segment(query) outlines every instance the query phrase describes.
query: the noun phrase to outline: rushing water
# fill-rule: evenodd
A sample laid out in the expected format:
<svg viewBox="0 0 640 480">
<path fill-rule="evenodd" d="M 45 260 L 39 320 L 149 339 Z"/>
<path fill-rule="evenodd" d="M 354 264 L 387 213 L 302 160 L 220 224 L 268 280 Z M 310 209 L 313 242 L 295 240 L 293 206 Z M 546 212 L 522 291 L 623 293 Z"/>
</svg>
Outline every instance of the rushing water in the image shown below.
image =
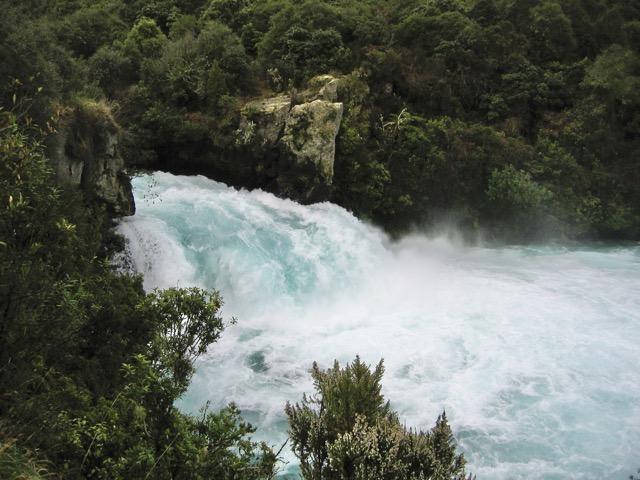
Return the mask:
<svg viewBox="0 0 640 480">
<path fill-rule="evenodd" d="M 235 401 L 248 419 L 258 427 L 257 436 L 278 447 L 286 440 L 285 402 L 300 400 L 303 392 L 313 392 L 308 370 L 315 359 L 321 367 L 352 361 L 357 354 L 372 366 L 384 357 L 383 393 L 408 426 L 429 429 L 444 408 L 471 470 L 480 479 L 627 479 L 640 465 L 640 246 L 470 248 L 451 240 L 414 235 L 394 243 L 338 206 L 324 203 L 306 207 L 259 192 L 237 191 L 201 177 L 180 177 L 159 173 L 134 179 L 138 213 L 122 222 L 134 268 L 145 274 L 145 288 L 195 285 L 220 290 L 226 300 L 222 315 L 239 319 L 201 361 L 191 388 L 180 407 L 194 412 L 209 400 L 214 408 Z M 295 471 L 295 458 L 285 451 L 288 472 Z"/>
</svg>

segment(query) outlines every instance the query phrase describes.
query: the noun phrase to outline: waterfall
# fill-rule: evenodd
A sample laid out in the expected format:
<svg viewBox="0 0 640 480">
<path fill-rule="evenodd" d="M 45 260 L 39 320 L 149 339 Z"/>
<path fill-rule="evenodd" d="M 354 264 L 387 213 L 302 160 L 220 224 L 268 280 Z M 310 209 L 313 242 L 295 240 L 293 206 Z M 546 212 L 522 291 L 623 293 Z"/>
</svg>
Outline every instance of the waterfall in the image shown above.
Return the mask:
<svg viewBox="0 0 640 480">
<path fill-rule="evenodd" d="M 146 289 L 191 285 L 220 290 L 224 298 L 223 317 L 238 319 L 198 362 L 198 370 L 180 408 L 195 412 L 208 400 L 215 409 L 234 401 L 258 430 L 255 436 L 279 447 L 286 439 L 285 403 L 300 401 L 303 392 L 313 393 L 309 369 L 313 360 L 326 369 L 337 359 L 344 365 L 358 355 L 372 366 L 384 357 L 383 393 L 408 427 L 431 429 L 439 413 L 445 410 L 471 471 L 481 479 L 625 479 L 640 466 L 640 245 L 559 246 L 492 248 L 465 245 L 449 238 L 413 235 L 396 242 L 339 207 L 328 203 L 304 206 L 258 191 L 239 191 L 201 177 L 182 177 L 159 173 L 134 178 L 137 215 L 124 219 L 118 228 L 125 237 L 133 269 L 144 274 Z M 285 451 L 286 472 L 295 472 L 295 457 Z"/>
</svg>

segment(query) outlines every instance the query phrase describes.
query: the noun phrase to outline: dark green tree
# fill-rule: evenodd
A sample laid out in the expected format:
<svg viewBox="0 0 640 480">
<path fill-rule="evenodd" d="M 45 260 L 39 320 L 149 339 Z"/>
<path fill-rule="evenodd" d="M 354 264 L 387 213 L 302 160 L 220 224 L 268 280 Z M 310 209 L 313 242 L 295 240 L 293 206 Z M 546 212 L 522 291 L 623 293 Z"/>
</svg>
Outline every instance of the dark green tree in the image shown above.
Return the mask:
<svg viewBox="0 0 640 480">
<path fill-rule="evenodd" d="M 223 301 L 217 291 L 212 293 L 193 287 L 191 288 L 173 288 L 156 292 L 148 296 L 141 307 L 147 315 L 151 315 L 156 326 L 157 335 L 153 342 L 153 357 L 157 359 L 157 368 L 165 374 L 176 391 L 175 396 L 177 397 L 184 393 L 195 371 L 194 362 L 201 355 L 205 353 L 207 348 L 218 340 L 225 327 L 218 313 Z"/>
<path fill-rule="evenodd" d="M 532 40 L 532 46 L 537 57 L 543 61 L 565 61 L 572 57 L 577 46 L 577 42 L 574 35 L 570 18 L 564 13 L 560 4 L 555 2 L 545 2 L 533 8 L 530 12 Z"/>
<path fill-rule="evenodd" d="M 337 360 L 332 368 L 322 372 L 315 362 L 311 369 L 316 394 L 311 397 L 303 396 L 302 403 L 293 405 L 288 402 L 285 410 L 289 420 L 289 432 L 293 450 L 300 461 L 303 478 L 312 480 L 342 479 L 370 479 L 405 478 L 409 479 L 432 478 L 447 480 L 464 478 L 464 456 L 455 454 L 456 444 L 444 413 L 438 419 L 434 428 L 428 432 L 410 430 L 402 426 L 397 416 L 381 393 L 381 381 L 384 371 L 383 361 L 379 362 L 373 371 L 357 357 L 342 370 Z"/>
<path fill-rule="evenodd" d="M 513 240 L 519 240 L 527 238 L 536 238 L 547 234 L 548 224 L 551 220 L 550 206 L 554 194 L 546 187 L 533 180 L 528 172 L 516 169 L 512 164 L 500 169 L 493 169 L 488 183 L 487 196 L 492 214 L 501 223 L 500 228 L 505 228 L 511 230 L 509 234 Z"/>
<path fill-rule="evenodd" d="M 174 403 L 187 387 L 194 370 L 193 361 L 218 339 L 225 326 L 217 313 L 222 302 L 218 294 L 197 289 L 172 289 L 145 295 L 140 278 L 117 275 L 109 265 L 102 240 L 102 211 L 87 204 L 76 186 L 58 185 L 45 156 L 39 132 L 26 117 L 18 117 L 12 112 L 0 111 L 0 342 L 0 442 L 14 444 L 18 462 L 27 470 L 30 458 L 46 458 L 50 472 L 63 478 L 148 479 L 185 478 L 255 479 L 272 477 L 276 459 L 270 448 L 249 439 L 254 428 L 243 422 L 234 404 L 218 413 L 205 411 L 196 417 L 179 412 Z"/>
<path fill-rule="evenodd" d="M 79 9 L 65 17 L 58 29 L 58 35 L 64 45 L 77 55 L 87 59 L 101 47 L 110 45 L 115 39 L 122 40 L 126 37 L 128 29 L 124 21 L 118 16 L 117 7 L 112 3 L 99 3 Z"/>
</svg>

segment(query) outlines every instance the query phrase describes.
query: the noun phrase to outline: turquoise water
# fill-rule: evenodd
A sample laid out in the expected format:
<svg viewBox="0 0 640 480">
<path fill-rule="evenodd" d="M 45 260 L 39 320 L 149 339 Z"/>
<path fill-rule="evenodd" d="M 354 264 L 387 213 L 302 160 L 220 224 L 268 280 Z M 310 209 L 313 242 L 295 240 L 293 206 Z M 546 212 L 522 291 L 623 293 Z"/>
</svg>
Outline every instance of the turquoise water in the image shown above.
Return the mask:
<svg viewBox="0 0 640 480">
<path fill-rule="evenodd" d="M 453 237 L 412 236 L 391 243 L 381 232 L 362 223 L 340 207 L 326 203 L 306 207 L 262 192 L 237 191 L 201 177 L 181 177 L 159 173 L 133 179 L 138 212 L 121 223 L 120 230 L 127 238 L 133 268 L 145 274 L 145 288 L 193 285 L 221 290 L 225 301 L 222 315 L 239 319 L 201 360 L 191 388 L 179 406 L 193 412 L 209 400 L 215 408 L 234 400 L 258 430 L 256 436 L 278 447 L 286 440 L 285 402 L 298 402 L 304 393 L 313 391 L 308 371 L 313 360 L 327 368 L 336 359 L 345 364 L 358 354 L 370 365 L 385 359 L 383 392 L 408 426 L 429 429 L 445 408 L 470 470 L 481 479 L 627 479 L 640 465 L 640 245 L 612 246 L 490 248 L 464 245 Z M 285 450 L 283 472 L 295 472 L 295 458 Z"/>
</svg>

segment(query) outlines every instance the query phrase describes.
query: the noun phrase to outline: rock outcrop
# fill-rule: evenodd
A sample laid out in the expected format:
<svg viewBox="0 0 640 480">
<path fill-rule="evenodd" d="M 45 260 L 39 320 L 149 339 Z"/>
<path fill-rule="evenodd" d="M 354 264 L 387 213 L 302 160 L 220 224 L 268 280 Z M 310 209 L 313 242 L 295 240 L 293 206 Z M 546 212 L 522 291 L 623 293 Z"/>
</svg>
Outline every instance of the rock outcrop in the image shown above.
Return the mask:
<svg viewBox="0 0 640 480">
<path fill-rule="evenodd" d="M 52 162 L 59 182 L 68 182 L 79 186 L 86 197 L 104 203 L 109 211 L 116 216 L 132 215 L 135 211 L 135 206 L 130 179 L 125 172 L 125 163 L 120 153 L 118 140 L 121 132 L 106 105 L 98 102 L 88 102 L 76 108 L 69 114 L 63 117 L 58 128 L 58 133 L 52 136 L 48 142 L 47 155 Z"/>
<path fill-rule="evenodd" d="M 285 123 L 284 133 L 280 141 L 280 155 L 277 180 L 279 194 L 306 204 L 330 199 L 334 169 L 335 149 L 335 139 L 338 132 L 343 111 L 343 105 L 322 100 L 313 101 L 294 106 L 290 111 Z"/>
<path fill-rule="evenodd" d="M 241 109 L 238 120 L 227 118 L 225 128 L 210 127 L 209 134 L 193 141 L 177 142 L 170 140 L 157 149 L 155 162 L 145 166 L 178 174 L 188 175 L 200 174 L 238 188 L 254 189 L 258 188 L 306 204 L 331 200 L 335 154 L 335 143 L 343 113 L 343 104 L 338 101 L 340 79 L 327 75 L 312 78 L 304 90 L 294 91 L 287 94 L 247 102 Z M 237 121 L 237 128 L 231 130 L 229 126 Z M 67 168 L 71 170 L 78 167 L 67 163 Z"/>
<path fill-rule="evenodd" d="M 342 117 L 343 105 L 336 101 L 339 80 L 328 75 L 311 79 L 307 90 L 287 96 L 275 97 L 247 103 L 242 112 L 243 117 L 237 132 L 237 145 L 253 157 L 256 175 L 262 179 L 258 181 L 259 186 L 280 196 L 292 199 L 305 204 L 330 200 L 335 154 L 335 141 Z"/>
</svg>

